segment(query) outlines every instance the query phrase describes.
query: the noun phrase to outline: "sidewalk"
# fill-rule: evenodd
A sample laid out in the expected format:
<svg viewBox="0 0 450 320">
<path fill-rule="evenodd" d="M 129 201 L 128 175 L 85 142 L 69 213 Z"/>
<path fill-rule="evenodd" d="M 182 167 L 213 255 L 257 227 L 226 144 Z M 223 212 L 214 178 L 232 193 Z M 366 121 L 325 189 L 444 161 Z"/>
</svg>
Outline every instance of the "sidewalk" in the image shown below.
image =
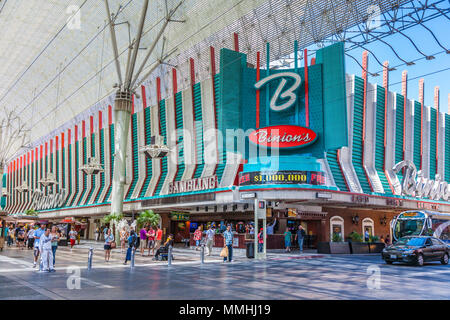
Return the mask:
<svg viewBox="0 0 450 320">
<path fill-rule="evenodd" d="M 322 258 L 328 256 L 327 254 L 318 254 L 316 250 L 305 250 L 301 254 L 297 251 L 286 253 L 284 249 L 273 249 L 267 251 L 267 258 L 272 259 L 279 259 L 283 258 L 296 259 Z M 75 245 L 76 248 L 84 249 L 94 248 L 94 250 L 104 250 L 104 245 L 103 241 L 87 240 L 81 240 L 80 245 Z M 193 255 L 200 255 L 200 249 L 195 251 L 195 247 L 185 247 L 184 244 L 179 244 L 177 243 L 173 249 L 173 253 L 179 253 Z M 246 249 L 233 248 L 233 256 L 237 258 L 246 258 Z M 218 257 L 222 249 L 221 247 L 213 247 L 212 252 L 212 256 Z M 115 252 L 120 251 L 120 247 L 112 250 Z M 205 257 L 207 253 L 207 249 L 205 247 Z"/>
</svg>

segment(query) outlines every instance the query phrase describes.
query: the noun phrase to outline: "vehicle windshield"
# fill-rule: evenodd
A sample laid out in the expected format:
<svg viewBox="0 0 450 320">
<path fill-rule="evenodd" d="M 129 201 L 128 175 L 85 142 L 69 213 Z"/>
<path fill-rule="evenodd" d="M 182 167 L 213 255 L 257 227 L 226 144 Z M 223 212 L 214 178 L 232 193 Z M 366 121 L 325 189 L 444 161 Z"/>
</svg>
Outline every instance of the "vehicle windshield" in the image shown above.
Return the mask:
<svg viewBox="0 0 450 320">
<path fill-rule="evenodd" d="M 395 236 L 398 239 L 405 236 L 416 236 L 421 235 L 422 230 L 424 225 L 425 219 L 398 219 L 396 223 L 394 228 Z"/>
<path fill-rule="evenodd" d="M 398 245 L 415 246 L 423 246 L 426 240 L 426 238 L 401 238 L 394 244 Z"/>
</svg>

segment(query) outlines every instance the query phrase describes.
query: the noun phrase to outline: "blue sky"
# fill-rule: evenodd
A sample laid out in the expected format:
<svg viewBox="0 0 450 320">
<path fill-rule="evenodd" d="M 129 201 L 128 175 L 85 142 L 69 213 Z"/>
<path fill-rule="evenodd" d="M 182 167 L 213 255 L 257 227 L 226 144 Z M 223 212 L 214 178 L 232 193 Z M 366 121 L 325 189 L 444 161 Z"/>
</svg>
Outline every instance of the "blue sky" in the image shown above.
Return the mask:
<svg viewBox="0 0 450 320">
<path fill-rule="evenodd" d="M 442 53 L 443 49 L 438 45 L 429 31 L 419 25 L 404 31 L 414 42 L 423 53 L 436 56 L 434 60 L 421 59 L 415 62 L 415 65 L 407 66 L 400 60 L 395 55 L 388 46 L 378 41 L 368 45 L 367 48 L 374 53 L 380 62 L 388 60 L 391 66 L 395 66 L 399 65 L 396 70 L 389 73 L 390 85 L 389 90 L 401 93 L 401 85 L 402 71 L 407 69 L 408 75 L 408 97 L 412 99 L 418 100 L 418 85 L 420 77 L 424 79 L 425 87 L 424 93 L 425 105 L 430 106 L 434 106 L 434 87 L 439 85 L 440 91 L 440 112 L 449 112 L 448 107 L 448 95 L 450 92 L 450 54 Z M 396 53 L 406 61 L 418 59 L 423 57 L 414 47 L 408 39 L 400 34 L 396 33 L 383 39 L 396 49 Z M 431 29 L 442 45 L 446 48 L 450 49 L 450 20 L 445 17 L 440 17 L 425 23 L 428 28 Z M 381 75 L 377 77 L 369 77 L 369 82 L 382 85 L 382 68 L 376 61 L 373 56 L 369 53 L 369 71 L 373 73 L 377 72 Z M 347 73 L 361 75 L 361 68 L 351 57 L 346 57 L 346 67 Z M 361 63 L 363 49 L 358 48 L 348 52 Z"/>
</svg>

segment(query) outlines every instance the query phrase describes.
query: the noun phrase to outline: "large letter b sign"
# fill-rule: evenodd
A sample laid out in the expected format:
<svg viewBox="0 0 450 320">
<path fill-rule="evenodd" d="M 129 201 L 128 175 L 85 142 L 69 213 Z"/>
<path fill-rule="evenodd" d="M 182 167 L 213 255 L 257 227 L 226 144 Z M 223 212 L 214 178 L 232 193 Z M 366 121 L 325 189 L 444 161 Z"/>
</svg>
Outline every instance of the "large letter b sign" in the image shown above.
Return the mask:
<svg viewBox="0 0 450 320">
<path fill-rule="evenodd" d="M 282 78 L 273 96 L 270 101 L 270 108 L 275 111 L 281 111 L 288 108 L 294 104 L 297 100 L 297 96 L 295 92 L 299 87 L 301 82 L 301 78 L 298 74 L 291 72 L 282 72 L 274 74 L 262 79 L 255 84 L 255 88 L 258 90 L 266 84 L 275 79 Z M 282 92 L 287 82 L 286 78 L 293 78 L 295 81 L 291 87 L 286 89 Z M 283 99 L 289 98 L 290 99 L 281 105 L 277 105 L 277 101 L 279 97 Z"/>
</svg>

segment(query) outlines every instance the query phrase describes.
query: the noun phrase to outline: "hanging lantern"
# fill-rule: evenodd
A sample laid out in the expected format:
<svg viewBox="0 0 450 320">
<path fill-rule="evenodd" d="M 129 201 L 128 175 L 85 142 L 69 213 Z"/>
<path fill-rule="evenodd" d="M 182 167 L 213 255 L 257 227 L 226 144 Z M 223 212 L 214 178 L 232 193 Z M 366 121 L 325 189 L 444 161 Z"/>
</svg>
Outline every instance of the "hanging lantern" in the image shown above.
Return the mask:
<svg viewBox="0 0 450 320">
<path fill-rule="evenodd" d="M 51 172 L 49 172 L 45 178 L 38 181 L 43 187 L 52 186 L 56 184 L 58 184 L 57 179 L 56 181 L 55 175 Z"/>
<path fill-rule="evenodd" d="M 27 192 L 29 189 L 29 188 L 26 182 L 24 181 L 20 186 L 16 187 L 16 190 L 21 193 L 23 192 Z"/>
<path fill-rule="evenodd" d="M 103 166 L 99 161 L 98 159 L 94 157 L 90 157 L 89 159 L 88 157 L 88 163 L 79 168 L 79 170 L 83 171 L 85 174 L 90 175 L 96 175 L 102 172 L 104 172 Z"/>
<path fill-rule="evenodd" d="M 164 145 L 164 140 L 162 136 L 152 136 L 151 139 L 151 144 L 145 146 L 140 149 L 140 153 L 141 152 L 145 153 L 148 157 L 156 159 L 165 157 L 169 152 L 171 150 L 166 146 L 168 145 Z"/>
</svg>

